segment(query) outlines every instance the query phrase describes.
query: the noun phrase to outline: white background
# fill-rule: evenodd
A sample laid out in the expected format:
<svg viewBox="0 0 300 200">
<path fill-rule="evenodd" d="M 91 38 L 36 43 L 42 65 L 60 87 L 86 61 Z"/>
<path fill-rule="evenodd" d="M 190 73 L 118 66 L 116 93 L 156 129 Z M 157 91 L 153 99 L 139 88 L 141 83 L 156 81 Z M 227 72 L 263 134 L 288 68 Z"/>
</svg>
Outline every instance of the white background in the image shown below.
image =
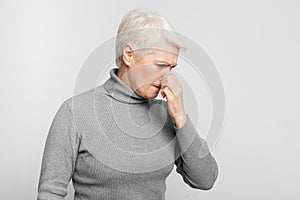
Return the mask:
<svg viewBox="0 0 300 200">
<path fill-rule="evenodd" d="M 58 108 L 64 100 L 72 95 L 76 78 L 82 64 L 90 53 L 104 41 L 114 36 L 122 16 L 129 10 L 139 7 L 145 7 L 157 12 L 170 20 L 177 30 L 200 44 L 214 62 L 222 78 L 226 95 L 226 121 L 221 138 L 212 152 L 219 165 L 219 176 L 213 189 L 208 192 L 189 188 L 175 171 L 167 179 L 166 199 L 227 199 L 236 200 L 269 199 L 278 200 L 299 198 L 300 170 L 299 154 L 300 150 L 299 137 L 300 67 L 299 47 L 300 43 L 300 16 L 299 11 L 300 5 L 298 1 L 269 1 L 263 0 L 241 1 L 164 1 L 139 1 L 53 0 L 46 1 L 38 0 L 18 1 L 0 0 L 0 84 L 1 94 L 0 105 L 1 133 L 0 148 L 0 189 L 0 199 L 36 199 L 44 143 L 52 120 Z M 68 199 L 72 196 L 73 190 L 70 183 Z"/>
</svg>

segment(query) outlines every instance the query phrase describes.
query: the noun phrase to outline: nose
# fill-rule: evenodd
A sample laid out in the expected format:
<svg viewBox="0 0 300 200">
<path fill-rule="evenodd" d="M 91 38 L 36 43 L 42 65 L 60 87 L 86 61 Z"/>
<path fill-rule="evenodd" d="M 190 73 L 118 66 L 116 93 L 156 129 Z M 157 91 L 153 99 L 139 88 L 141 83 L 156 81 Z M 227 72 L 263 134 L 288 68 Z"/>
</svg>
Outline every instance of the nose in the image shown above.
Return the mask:
<svg viewBox="0 0 300 200">
<path fill-rule="evenodd" d="M 171 72 L 171 68 L 170 67 L 166 67 L 166 68 L 162 70 L 162 73 L 160 81 L 161 80 L 162 80 L 163 77 L 167 75 Z"/>
<path fill-rule="evenodd" d="M 172 67 L 168 66 L 164 67 L 161 71 L 163 76 L 164 75 L 169 74 L 171 71 Z"/>
<path fill-rule="evenodd" d="M 165 67 L 161 70 L 160 75 L 158 81 L 159 79 L 159 83 L 157 84 L 160 84 L 163 79 L 163 77 L 169 74 L 171 70 L 171 67 Z"/>
</svg>

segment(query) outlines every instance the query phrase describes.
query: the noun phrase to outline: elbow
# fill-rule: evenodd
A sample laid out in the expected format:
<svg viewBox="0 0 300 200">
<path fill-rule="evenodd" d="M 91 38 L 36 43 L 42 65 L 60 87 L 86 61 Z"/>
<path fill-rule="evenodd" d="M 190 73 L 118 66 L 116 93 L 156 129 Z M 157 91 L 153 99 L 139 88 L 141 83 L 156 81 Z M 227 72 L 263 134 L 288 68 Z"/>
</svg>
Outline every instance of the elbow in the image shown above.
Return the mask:
<svg viewBox="0 0 300 200">
<path fill-rule="evenodd" d="M 213 171 L 209 176 L 203 177 L 202 178 L 199 182 L 199 184 L 195 184 L 197 185 L 193 188 L 204 190 L 211 190 L 214 186 L 218 176 L 218 167 L 215 167 Z"/>
<path fill-rule="evenodd" d="M 207 191 L 212 189 L 214 185 L 214 182 L 210 183 L 204 184 L 198 187 L 198 189 L 205 190 Z"/>
<path fill-rule="evenodd" d="M 195 180 L 191 180 L 193 179 L 188 178 L 188 176 L 185 176 L 183 180 L 184 180 L 184 182 L 188 184 L 191 188 L 203 190 L 210 190 L 214 187 L 216 179 L 216 176 L 212 178 L 206 179 L 208 178 L 203 178 L 197 181 Z"/>
<path fill-rule="evenodd" d="M 218 176 L 218 167 L 216 167 L 213 172 L 209 179 L 206 181 L 205 180 L 205 184 L 202 185 L 201 189 L 204 190 L 211 190 L 214 186 Z"/>
<path fill-rule="evenodd" d="M 203 182 L 202 180 L 201 184 L 195 185 L 192 186 L 192 188 L 203 190 L 207 190 L 207 191 L 212 189 L 213 188 L 215 184 L 215 180 L 209 180 L 211 181 L 207 181 Z"/>
</svg>

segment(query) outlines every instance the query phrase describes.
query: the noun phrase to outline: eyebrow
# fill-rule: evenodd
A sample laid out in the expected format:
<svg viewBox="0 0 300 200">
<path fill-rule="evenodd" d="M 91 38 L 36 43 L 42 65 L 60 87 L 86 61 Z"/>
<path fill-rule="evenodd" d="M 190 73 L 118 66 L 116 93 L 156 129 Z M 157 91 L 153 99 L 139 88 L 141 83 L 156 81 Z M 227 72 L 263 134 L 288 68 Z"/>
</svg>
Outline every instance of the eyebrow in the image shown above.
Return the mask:
<svg viewBox="0 0 300 200">
<path fill-rule="evenodd" d="M 156 60 L 156 62 L 161 63 L 163 63 L 170 66 L 175 67 L 178 65 L 176 64 L 177 65 L 173 65 L 165 61 L 162 61 Z"/>
</svg>

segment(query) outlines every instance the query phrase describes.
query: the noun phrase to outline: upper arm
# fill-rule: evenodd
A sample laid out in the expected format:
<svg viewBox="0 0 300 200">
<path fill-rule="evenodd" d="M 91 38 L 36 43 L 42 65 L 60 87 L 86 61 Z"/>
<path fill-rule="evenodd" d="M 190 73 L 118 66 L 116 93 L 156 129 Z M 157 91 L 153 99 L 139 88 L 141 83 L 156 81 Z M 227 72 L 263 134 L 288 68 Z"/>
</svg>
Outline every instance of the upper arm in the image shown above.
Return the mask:
<svg viewBox="0 0 300 200">
<path fill-rule="evenodd" d="M 66 101 L 60 106 L 60 107 L 56 113 L 52 122 L 46 139 L 42 161 L 39 183 L 38 188 L 38 199 L 59 199 L 64 198 L 67 194 L 67 188 L 73 174 L 75 166 L 77 155 L 79 142 L 79 138 L 76 131 L 74 120 L 71 110 Z"/>
</svg>

